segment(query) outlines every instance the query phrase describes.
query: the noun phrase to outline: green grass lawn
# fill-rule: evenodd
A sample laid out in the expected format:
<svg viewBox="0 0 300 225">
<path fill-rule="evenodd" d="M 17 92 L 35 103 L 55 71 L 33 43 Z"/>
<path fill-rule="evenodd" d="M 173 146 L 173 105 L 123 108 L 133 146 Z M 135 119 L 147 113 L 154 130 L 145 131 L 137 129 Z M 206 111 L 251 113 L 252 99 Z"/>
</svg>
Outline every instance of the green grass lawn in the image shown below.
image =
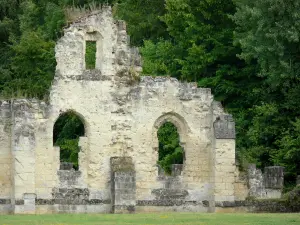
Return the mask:
<svg viewBox="0 0 300 225">
<path fill-rule="evenodd" d="M 80 225 L 84 224 L 88 225 L 105 224 L 147 224 L 153 224 L 178 225 L 182 224 L 199 225 L 248 225 L 252 224 L 257 225 L 300 225 L 300 214 L 232 214 L 210 214 L 188 213 L 162 213 L 156 214 L 124 214 L 123 215 L 117 214 L 67 214 L 45 215 L 0 215 L 0 225 L 13 225 L 17 224 L 24 225 L 68 225 L 73 224 Z"/>
</svg>

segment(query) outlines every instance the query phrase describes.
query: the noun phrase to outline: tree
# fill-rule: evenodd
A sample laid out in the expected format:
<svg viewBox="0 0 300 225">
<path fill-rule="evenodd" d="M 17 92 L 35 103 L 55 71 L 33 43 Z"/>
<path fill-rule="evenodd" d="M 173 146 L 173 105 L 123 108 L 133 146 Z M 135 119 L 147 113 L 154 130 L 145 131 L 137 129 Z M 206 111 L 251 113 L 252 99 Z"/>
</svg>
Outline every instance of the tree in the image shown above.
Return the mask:
<svg viewBox="0 0 300 225">
<path fill-rule="evenodd" d="M 300 102 L 298 96 L 300 93 L 299 77 L 300 71 L 300 62 L 299 58 L 300 52 L 299 42 L 300 32 L 300 14 L 297 9 L 300 5 L 300 0 L 287 0 L 289 1 L 277 0 L 237 0 L 237 11 L 233 18 L 237 25 L 235 37 L 235 41 L 241 46 L 242 51 L 239 57 L 249 62 L 255 60 L 258 64 L 258 75 L 263 79 L 262 88 L 260 92 L 260 101 L 253 107 L 251 120 L 253 125 L 250 125 L 245 137 L 251 141 L 248 144 L 249 148 L 248 155 L 261 163 L 282 165 L 286 167 L 286 171 L 295 177 L 297 173 L 300 173 L 299 167 L 294 165 L 299 164 L 300 145 L 298 141 L 299 131 L 299 108 Z"/>
<path fill-rule="evenodd" d="M 0 91 L 1 95 L 7 98 L 14 97 L 34 97 L 43 98 L 48 94 L 48 90 L 54 75 L 55 67 L 54 51 L 55 41 L 59 36 L 61 29 L 64 24 L 64 17 L 63 10 L 59 6 L 52 2 L 42 1 L 17 1 L 12 3 L 16 5 L 16 10 L 7 14 L 7 17 L 1 20 L 0 24 L 7 24 L 7 27 L 12 24 L 11 28 L 5 28 L 6 32 L 5 40 L 0 45 L 0 47 L 5 53 L 0 60 L 0 71 L 1 75 L 0 84 Z"/>
<path fill-rule="evenodd" d="M 160 18 L 167 24 L 167 30 L 170 36 L 169 40 L 163 40 L 156 46 L 164 48 L 168 52 L 172 52 L 168 59 L 162 55 L 163 59 L 168 70 L 173 76 L 186 80 L 193 81 L 197 81 L 204 77 L 210 77 L 215 75 L 218 70 L 223 68 L 227 65 L 240 63 L 235 56 L 239 51 L 232 44 L 234 24 L 228 15 L 235 13 L 235 7 L 231 0 L 222 1 L 210 0 L 199 1 L 193 0 L 166 0 L 166 14 Z M 151 51 L 151 43 L 148 42 L 142 50 L 146 66 L 150 57 L 153 61 L 153 51 Z M 157 49 L 155 55 L 158 62 L 162 56 L 156 53 L 165 52 Z M 146 70 L 145 73 L 153 74 L 151 70 Z"/>
<path fill-rule="evenodd" d="M 127 30 L 131 37 L 131 44 L 138 46 L 142 45 L 144 40 L 151 40 L 155 42 L 162 37 L 166 37 L 168 33 L 166 31 L 166 25 L 160 20 L 160 16 L 164 15 L 165 11 L 165 0 L 119 0 L 115 5 L 115 14 L 117 18 L 127 21 Z"/>
</svg>

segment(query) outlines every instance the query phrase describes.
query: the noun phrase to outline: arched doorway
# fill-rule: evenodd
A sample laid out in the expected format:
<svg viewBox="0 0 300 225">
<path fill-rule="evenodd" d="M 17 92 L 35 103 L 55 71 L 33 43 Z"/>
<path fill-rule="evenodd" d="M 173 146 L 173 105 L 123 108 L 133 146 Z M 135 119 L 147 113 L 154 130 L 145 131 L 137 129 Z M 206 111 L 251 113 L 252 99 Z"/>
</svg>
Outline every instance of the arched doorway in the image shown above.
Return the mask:
<svg viewBox="0 0 300 225">
<path fill-rule="evenodd" d="M 163 169 L 166 174 L 171 174 L 172 170 L 172 165 L 175 164 L 183 164 L 184 160 L 184 151 L 183 147 L 180 145 L 180 137 L 178 133 L 177 128 L 173 123 L 169 122 L 166 122 L 161 125 L 157 131 L 157 136 L 159 144 L 158 153 L 158 165 Z"/>
<path fill-rule="evenodd" d="M 53 142 L 54 146 L 60 146 L 60 162 L 65 162 L 72 163 L 75 170 L 79 170 L 78 158 L 78 154 L 80 150 L 79 145 L 78 147 L 79 137 L 86 135 L 85 134 L 85 128 L 84 124 L 82 120 L 75 112 L 70 111 L 60 115 L 54 125 L 53 132 Z"/>
</svg>

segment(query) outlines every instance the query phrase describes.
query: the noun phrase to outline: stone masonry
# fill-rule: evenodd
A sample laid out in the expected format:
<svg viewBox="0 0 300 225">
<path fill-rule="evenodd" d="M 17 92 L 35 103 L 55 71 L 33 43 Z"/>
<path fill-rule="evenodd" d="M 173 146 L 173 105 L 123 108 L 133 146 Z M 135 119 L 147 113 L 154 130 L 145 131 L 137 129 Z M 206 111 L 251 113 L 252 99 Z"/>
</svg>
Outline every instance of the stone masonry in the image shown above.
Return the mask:
<svg viewBox="0 0 300 225">
<path fill-rule="evenodd" d="M 280 198 L 284 184 L 284 168 L 279 166 L 265 167 L 264 170 L 264 174 L 260 169 L 256 169 L 256 165 L 252 164 L 248 166 L 248 175 L 249 195 L 250 197 L 254 197 L 259 199 L 270 198 Z"/>
<path fill-rule="evenodd" d="M 236 190 L 235 139 L 235 125 L 232 117 L 224 112 L 220 103 L 214 101 L 210 89 L 197 87 L 195 83 L 180 83 L 177 79 L 166 77 L 140 77 L 141 67 L 141 58 L 137 49 L 129 46 L 125 22 L 114 20 L 109 6 L 78 20 L 65 29 L 63 37 L 58 41 L 55 49 L 57 65 L 55 77 L 50 91 L 49 102 L 45 103 L 34 99 L 18 99 L 0 102 L 0 213 L 100 213 L 123 212 L 164 211 L 181 211 L 214 212 L 216 203 L 221 202 L 234 202 Z M 60 165 L 60 148 L 53 145 L 53 126 L 61 114 L 70 111 L 75 112 L 83 121 L 85 128 L 85 136 L 79 139 L 79 171 L 72 170 L 72 165 L 65 164 Z M 158 153 L 157 129 L 167 121 L 172 123 L 177 127 L 181 144 L 185 152 L 185 160 L 183 165 L 173 165 L 173 176 L 162 175 L 157 167 Z M 95 69 L 87 70 L 85 66 L 85 47 L 87 41 L 95 41 L 97 49 Z"/>
</svg>

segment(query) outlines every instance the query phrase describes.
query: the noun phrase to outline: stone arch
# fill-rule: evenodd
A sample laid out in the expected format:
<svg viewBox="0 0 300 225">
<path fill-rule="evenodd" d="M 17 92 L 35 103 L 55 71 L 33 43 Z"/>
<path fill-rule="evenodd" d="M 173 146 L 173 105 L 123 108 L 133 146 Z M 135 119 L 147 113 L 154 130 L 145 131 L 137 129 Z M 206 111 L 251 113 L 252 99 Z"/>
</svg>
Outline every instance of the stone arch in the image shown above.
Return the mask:
<svg viewBox="0 0 300 225">
<path fill-rule="evenodd" d="M 152 137 L 153 135 L 152 144 L 154 152 L 156 152 L 157 156 L 157 160 L 158 160 L 159 150 L 159 143 L 157 135 L 157 133 L 160 127 L 167 122 L 171 123 L 177 128 L 177 132 L 179 136 L 180 144 L 184 151 L 184 153 L 186 148 L 185 148 L 189 131 L 190 130 L 184 118 L 178 114 L 173 112 L 169 112 L 169 113 L 164 114 L 157 119 L 154 123 Z M 183 165 L 185 161 L 185 155 L 183 155 Z"/>
<path fill-rule="evenodd" d="M 88 136 L 89 132 L 89 125 L 85 118 L 85 116 L 77 111 L 72 109 L 69 109 L 65 110 L 60 110 L 58 114 L 54 116 L 54 119 L 52 125 L 52 131 L 53 131 L 55 123 L 56 123 L 59 118 L 63 115 L 68 113 L 72 113 L 79 117 L 82 122 L 83 123 L 85 132 L 84 137 Z"/>
<path fill-rule="evenodd" d="M 170 122 L 176 126 L 178 134 L 179 134 L 180 138 L 180 144 L 184 146 L 187 140 L 187 136 L 190 129 L 189 129 L 187 124 L 184 118 L 178 114 L 173 112 L 169 112 L 159 117 L 155 122 L 153 128 L 153 133 L 152 131 L 153 137 L 153 147 L 158 147 L 158 145 L 157 132 L 161 125 L 162 125 L 167 122 Z"/>
<path fill-rule="evenodd" d="M 68 139 L 74 141 L 78 138 L 76 146 L 80 149 L 78 149 L 78 153 L 75 167 L 74 168 L 78 169 L 79 166 L 81 166 L 79 161 L 79 155 L 81 151 L 81 147 L 79 141 L 82 137 L 86 137 L 87 135 L 87 125 L 86 121 L 82 115 L 82 114 L 79 113 L 73 110 L 67 110 L 63 112 L 60 112 L 53 123 L 52 130 L 52 142 L 54 147 L 58 147 L 59 150 L 60 148 L 59 155 L 59 161 L 64 162 L 70 162 L 68 161 L 61 161 L 61 151 L 59 143 L 57 146 L 55 143 L 57 140 L 58 136 L 55 137 L 55 132 L 62 132 L 59 129 L 55 131 L 56 127 L 55 127 L 60 118 L 61 118 L 64 116 L 70 116 L 75 115 L 75 118 L 79 120 L 81 128 L 79 129 L 82 131 L 78 132 L 78 130 L 73 132 L 76 132 L 71 135 L 75 135 L 66 139 Z M 78 135 L 76 138 L 74 136 Z"/>
</svg>

